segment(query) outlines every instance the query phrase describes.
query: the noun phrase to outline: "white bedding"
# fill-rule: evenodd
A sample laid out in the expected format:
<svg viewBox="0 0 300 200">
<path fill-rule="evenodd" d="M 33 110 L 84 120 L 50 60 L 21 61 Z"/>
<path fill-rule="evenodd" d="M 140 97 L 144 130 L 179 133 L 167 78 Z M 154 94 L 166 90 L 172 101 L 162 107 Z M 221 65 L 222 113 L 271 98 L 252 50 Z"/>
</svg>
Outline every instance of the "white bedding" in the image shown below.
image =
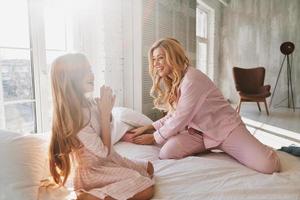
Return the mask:
<svg viewBox="0 0 300 200">
<path fill-rule="evenodd" d="M 158 157 L 159 148 L 152 146 L 144 146 L 121 142 L 115 145 L 116 150 L 121 154 L 129 158 L 142 159 L 148 159 L 153 162 L 155 170 L 155 180 L 156 180 L 154 200 L 162 199 L 171 200 L 196 200 L 215 199 L 234 200 L 232 199 L 241 200 L 295 200 L 300 199 L 300 158 L 294 157 L 283 152 L 278 152 L 282 165 L 282 172 L 271 175 L 267 175 L 259 173 L 245 167 L 223 153 L 211 153 L 197 156 L 193 156 L 178 160 L 159 160 Z M 65 198 L 66 194 L 61 190 L 49 192 L 40 191 L 40 199 L 45 200 L 59 200 L 72 199 L 72 194 Z"/>
</svg>

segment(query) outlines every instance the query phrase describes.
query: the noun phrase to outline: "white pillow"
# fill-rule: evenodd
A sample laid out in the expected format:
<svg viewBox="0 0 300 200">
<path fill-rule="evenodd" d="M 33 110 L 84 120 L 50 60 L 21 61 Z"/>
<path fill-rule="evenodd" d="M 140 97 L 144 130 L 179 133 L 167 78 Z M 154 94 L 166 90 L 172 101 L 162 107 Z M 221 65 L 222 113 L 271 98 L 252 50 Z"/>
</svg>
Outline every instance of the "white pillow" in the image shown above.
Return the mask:
<svg viewBox="0 0 300 200">
<path fill-rule="evenodd" d="M 0 165 L 0 200 L 20 200 L 18 199 L 27 200 L 36 200 L 38 197 L 38 190 L 41 178 L 43 174 L 45 166 L 45 161 L 47 154 L 47 148 L 48 142 L 32 134 L 28 135 L 24 135 L 17 133 L 0 130 L 0 156 L 1 160 Z"/>
<path fill-rule="evenodd" d="M 144 115 L 138 112 L 128 108 L 122 107 L 114 107 L 112 111 L 113 119 L 112 123 L 113 125 L 111 133 L 111 139 L 113 144 L 117 143 L 123 136 L 127 131 L 133 129 L 133 128 L 151 124 L 154 122 L 151 119 Z"/>
<path fill-rule="evenodd" d="M 119 117 L 121 121 L 125 123 L 131 125 L 129 126 L 138 127 L 148 125 L 153 123 L 153 122 L 150 118 L 143 114 L 139 112 L 133 110 L 129 108 L 121 107 L 117 107 L 113 109 L 113 113 L 119 113 Z"/>
<path fill-rule="evenodd" d="M 123 136 L 127 131 L 133 129 L 134 127 L 121 121 L 121 113 L 117 106 L 117 108 L 112 109 L 112 114 L 113 118 L 112 121 L 111 138 L 112 144 L 114 144 L 118 142 Z"/>
</svg>

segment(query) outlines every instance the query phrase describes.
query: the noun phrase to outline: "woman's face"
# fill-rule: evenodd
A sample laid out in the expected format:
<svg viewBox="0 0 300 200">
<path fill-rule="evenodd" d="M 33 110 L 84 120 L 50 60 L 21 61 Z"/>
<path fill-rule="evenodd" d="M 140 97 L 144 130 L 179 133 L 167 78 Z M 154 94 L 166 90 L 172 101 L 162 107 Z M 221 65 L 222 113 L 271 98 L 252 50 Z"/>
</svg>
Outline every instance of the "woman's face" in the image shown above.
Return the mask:
<svg viewBox="0 0 300 200">
<path fill-rule="evenodd" d="M 165 52 L 161 48 L 157 47 L 159 48 L 154 49 L 152 56 L 153 62 L 153 66 L 157 71 L 159 76 L 162 77 L 168 76 L 171 72 L 172 71 L 172 67 L 171 66 L 167 64 Z"/>
<path fill-rule="evenodd" d="M 82 84 L 83 91 L 84 93 L 91 92 L 94 90 L 94 75 L 93 73 L 90 65 L 86 65 L 84 68 L 83 74 L 83 78 L 82 80 L 83 86 Z"/>
</svg>

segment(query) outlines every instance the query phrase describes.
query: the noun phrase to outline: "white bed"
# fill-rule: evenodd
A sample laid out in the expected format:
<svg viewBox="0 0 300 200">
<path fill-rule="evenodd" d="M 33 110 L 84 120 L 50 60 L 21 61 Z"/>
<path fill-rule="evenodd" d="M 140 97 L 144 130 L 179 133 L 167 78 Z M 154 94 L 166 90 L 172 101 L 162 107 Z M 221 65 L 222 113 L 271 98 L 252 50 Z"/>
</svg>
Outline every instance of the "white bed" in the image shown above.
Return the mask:
<svg viewBox="0 0 300 200">
<path fill-rule="evenodd" d="M 278 152 L 282 165 L 282 172 L 271 175 L 267 175 L 259 173 L 245 167 L 223 153 L 211 153 L 197 156 L 193 156 L 178 160 L 159 160 L 158 157 L 159 148 L 154 146 L 145 146 L 130 144 L 131 143 L 120 142 L 115 145 L 115 149 L 121 154 L 129 158 L 142 159 L 148 159 L 153 162 L 155 170 L 155 180 L 156 180 L 154 200 L 163 199 L 180 200 L 184 199 L 193 200 L 205 199 L 244 200 L 273 200 L 277 199 L 284 200 L 295 200 L 300 199 L 300 158 L 292 156 L 283 152 Z M 45 200 L 59 199 L 63 200 L 68 199 L 72 199 L 73 195 L 65 193 L 64 190 L 47 192 L 40 190 L 40 199 Z"/>
<path fill-rule="evenodd" d="M 150 160 L 153 162 L 155 170 L 155 193 L 154 200 L 200 200 L 212 200 L 216 199 L 229 200 L 300 200 L 300 158 L 292 156 L 283 152 L 278 152 L 282 166 L 282 172 L 269 175 L 262 174 L 247 168 L 230 157 L 223 153 L 212 153 L 189 157 L 179 160 L 158 160 L 159 147 L 154 146 L 142 145 L 138 145 L 122 142 L 117 142 L 127 130 L 133 128 L 129 125 L 136 126 L 141 126 L 152 122 L 149 118 L 132 110 L 124 108 L 116 108 L 113 113 L 114 118 L 112 134 L 112 138 L 115 148 L 120 154 L 129 158 Z M 4 130 L 0 130 L 0 157 L 2 162 L 0 162 L 0 200 L 36 200 L 38 195 L 38 200 L 68 200 L 75 199 L 74 192 L 70 189 L 61 188 L 57 189 L 51 188 L 39 187 L 40 181 L 49 176 L 48 159 L 47 155 L 50 133 L 24 135 L 10 132 Z"/>
</svg>

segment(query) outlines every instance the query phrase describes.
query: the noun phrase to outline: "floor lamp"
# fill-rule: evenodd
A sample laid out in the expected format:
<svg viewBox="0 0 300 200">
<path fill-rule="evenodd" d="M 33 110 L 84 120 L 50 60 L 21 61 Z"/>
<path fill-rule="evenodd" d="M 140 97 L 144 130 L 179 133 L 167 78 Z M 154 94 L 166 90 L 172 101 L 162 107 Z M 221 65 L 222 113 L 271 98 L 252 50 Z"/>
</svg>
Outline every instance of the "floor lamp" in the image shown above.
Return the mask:
<svg viewBox="0 0 300 200">
<path fill-rule="evenodd" d="M 295 112 L 295 110 L 294 97 L 292 81 L 292 76 L 291 78 L 292 72 L 292 59 L 291 61 L 293 50 L 294 52 L 295 45 L 291 42 L 285 42 L 281 44 L 280 49 L 281 53 L 285 54 L 284 55 L 284 56 L 279 72 L 277 77 L 275 86 L 271 97 L 270 106 L 271 106 L 277 86 L 280 76 L 285 60 L 287 60 L 287 85 L 288 91 L 287 89 L 288 95 L 287 97 L 288 101 L 288 108 L 291 108 L 291 106 L 290 102 L 292 102 L 292 107 Z M 286 99 L 285 97 L 284 101 Z"/>
</svg>

